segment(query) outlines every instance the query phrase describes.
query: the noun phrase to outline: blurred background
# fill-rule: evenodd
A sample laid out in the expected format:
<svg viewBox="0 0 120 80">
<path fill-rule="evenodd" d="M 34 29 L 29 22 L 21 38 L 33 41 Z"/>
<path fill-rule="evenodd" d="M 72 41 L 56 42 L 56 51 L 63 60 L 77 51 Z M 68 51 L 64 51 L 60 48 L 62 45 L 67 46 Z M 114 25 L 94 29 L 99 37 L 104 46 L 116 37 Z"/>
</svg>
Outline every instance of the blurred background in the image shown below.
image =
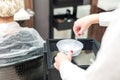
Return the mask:
<svg viewBox="0 0 120 80">
<path fill-rule="evenodd" d="M 77 21 L 77 19 L 88 15 L 91 14 L 97 13 L 106 11 L 97 6 L 98 2 L 98 0 L 21 0 L 22 5 L 27 11 L 30 10 L 34 12 L 34 16 L 30 17 L 30 19 L 28 20 L 23 20 L 19 21 L 22 26 L 34 27 L 46 41 L 46 39 L 70 38 L 75 38 L 75 36 L 72 30 L 73 24 L 76 19 Z M 99 25 L 97 24 L 95 25 L 91 25 L 93 26 L 97 26 L 93 28 L 92 27 L 87 30 L 84 35 L 83 35 L 78 38 L 94 38 L 98 41 L 101 42 L 101 39 L 104 33 L 105 29 L 104 27 L 99 27 Z M 103 5 L 105 5 L 104 3 Z"/>
</svg>

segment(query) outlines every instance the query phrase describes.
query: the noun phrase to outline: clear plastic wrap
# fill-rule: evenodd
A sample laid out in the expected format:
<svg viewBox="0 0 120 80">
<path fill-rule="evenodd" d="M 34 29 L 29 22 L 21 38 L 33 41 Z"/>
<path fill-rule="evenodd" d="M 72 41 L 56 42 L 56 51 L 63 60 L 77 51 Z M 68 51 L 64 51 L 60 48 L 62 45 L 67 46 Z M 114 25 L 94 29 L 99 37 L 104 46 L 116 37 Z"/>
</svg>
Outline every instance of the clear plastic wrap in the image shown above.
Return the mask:
<svg viewBox="0 0 120 80">
<path fill-rule="evenodd" d="M 21 28 L 20 30 L 13 34 L 7 35 L 0 39 L 0 58 L 10 58 L 14 57 L 23 56 L 30 53 L 31 52 L 39 49 L 43 47 L 43 45 L 44 41 L 38 33 L 37 31 L 32 28 Z"/>
</svg>

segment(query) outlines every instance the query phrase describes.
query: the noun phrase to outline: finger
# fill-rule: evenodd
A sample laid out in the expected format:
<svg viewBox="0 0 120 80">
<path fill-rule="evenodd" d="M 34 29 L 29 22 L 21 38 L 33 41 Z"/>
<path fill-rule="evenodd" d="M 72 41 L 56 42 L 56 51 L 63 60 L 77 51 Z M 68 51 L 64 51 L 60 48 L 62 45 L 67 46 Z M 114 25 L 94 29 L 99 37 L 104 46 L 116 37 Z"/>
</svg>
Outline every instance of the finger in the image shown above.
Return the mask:
<svg viewBox="0 0 120 80">
<path fill-rule="evenodd" d="M 77 21 L 74 23 L 73 30 L 76 36 L 81 36 L 84 32 L 84 28 L 80 26 L 83 26 L 79 24 L 79 26 Z"/>
<path fill-rule="evenodd" d="M 59 72 L 59 68 L 57 64 L 55 63 L 54 62 L 54 66 Z"/>
<path fill-rule="evenodd" d="M 84 33 L 84 29 L 82 27 L 80 31 L 79 29 L 78 35 L 83 35 Z"/>
<path fill-rule="evenodd" d="M 57 70 L 57 66 L 55 62 L 53 65 Z"/>
<path fill-rule="evenodd" d="M 55 63 L 53 65 L 56 69 L 56 63 Z"/>
<path fill-rule="evenodd" d="M 75 28 L 73 26 L 73 31 L 76 36 L 77 36 L 77 32 Z"/>
<path fill-rule="evenodd" d="M 71 60 L 73 53 L 72 49 L 68 54 L 67 57 Z"/>
<path fill-rule="evenodd" d="M 74 26 L 73 29 L 73 31 L 76 36 L 80 36 L 80 34 L 78 32 L 80 31 L 80 27 L 78 26 Z"/>
</svg>

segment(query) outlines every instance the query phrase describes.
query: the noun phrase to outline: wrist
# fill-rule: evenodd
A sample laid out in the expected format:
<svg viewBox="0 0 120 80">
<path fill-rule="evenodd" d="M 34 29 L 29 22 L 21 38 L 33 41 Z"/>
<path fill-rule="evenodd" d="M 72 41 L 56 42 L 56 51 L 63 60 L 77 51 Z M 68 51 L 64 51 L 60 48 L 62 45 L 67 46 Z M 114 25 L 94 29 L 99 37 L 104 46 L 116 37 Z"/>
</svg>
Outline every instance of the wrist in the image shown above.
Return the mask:
<svg viewBox="0 0 120 80">
<path fill-rule="evenodd" d="M 90 14 L 91 23 L 94 24 L 100 23 L 99 22 L 99 14 L 92 14 L 91 16 Z"/>
</svg>

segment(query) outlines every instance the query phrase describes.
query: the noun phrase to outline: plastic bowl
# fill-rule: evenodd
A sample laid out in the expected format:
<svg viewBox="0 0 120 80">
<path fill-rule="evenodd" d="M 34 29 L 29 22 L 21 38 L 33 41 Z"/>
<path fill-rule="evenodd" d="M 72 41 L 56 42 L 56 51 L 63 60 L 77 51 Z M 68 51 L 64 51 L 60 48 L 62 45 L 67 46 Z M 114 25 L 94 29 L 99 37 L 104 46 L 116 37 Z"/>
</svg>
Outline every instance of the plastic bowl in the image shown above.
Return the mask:
<svg viewBox="0 0 120 80">
<path fill-rule="evenodd" d="M 66 54 L 67 54 L 72 50 L 73 51 L 73 55 L 71 56 L 78 56 L 83 48 L 83 43 L 77 40 L 73 39 L 65 39 L 58 41 L 56 45 L 59 51 L 64 52 Z"/>
</svg>

